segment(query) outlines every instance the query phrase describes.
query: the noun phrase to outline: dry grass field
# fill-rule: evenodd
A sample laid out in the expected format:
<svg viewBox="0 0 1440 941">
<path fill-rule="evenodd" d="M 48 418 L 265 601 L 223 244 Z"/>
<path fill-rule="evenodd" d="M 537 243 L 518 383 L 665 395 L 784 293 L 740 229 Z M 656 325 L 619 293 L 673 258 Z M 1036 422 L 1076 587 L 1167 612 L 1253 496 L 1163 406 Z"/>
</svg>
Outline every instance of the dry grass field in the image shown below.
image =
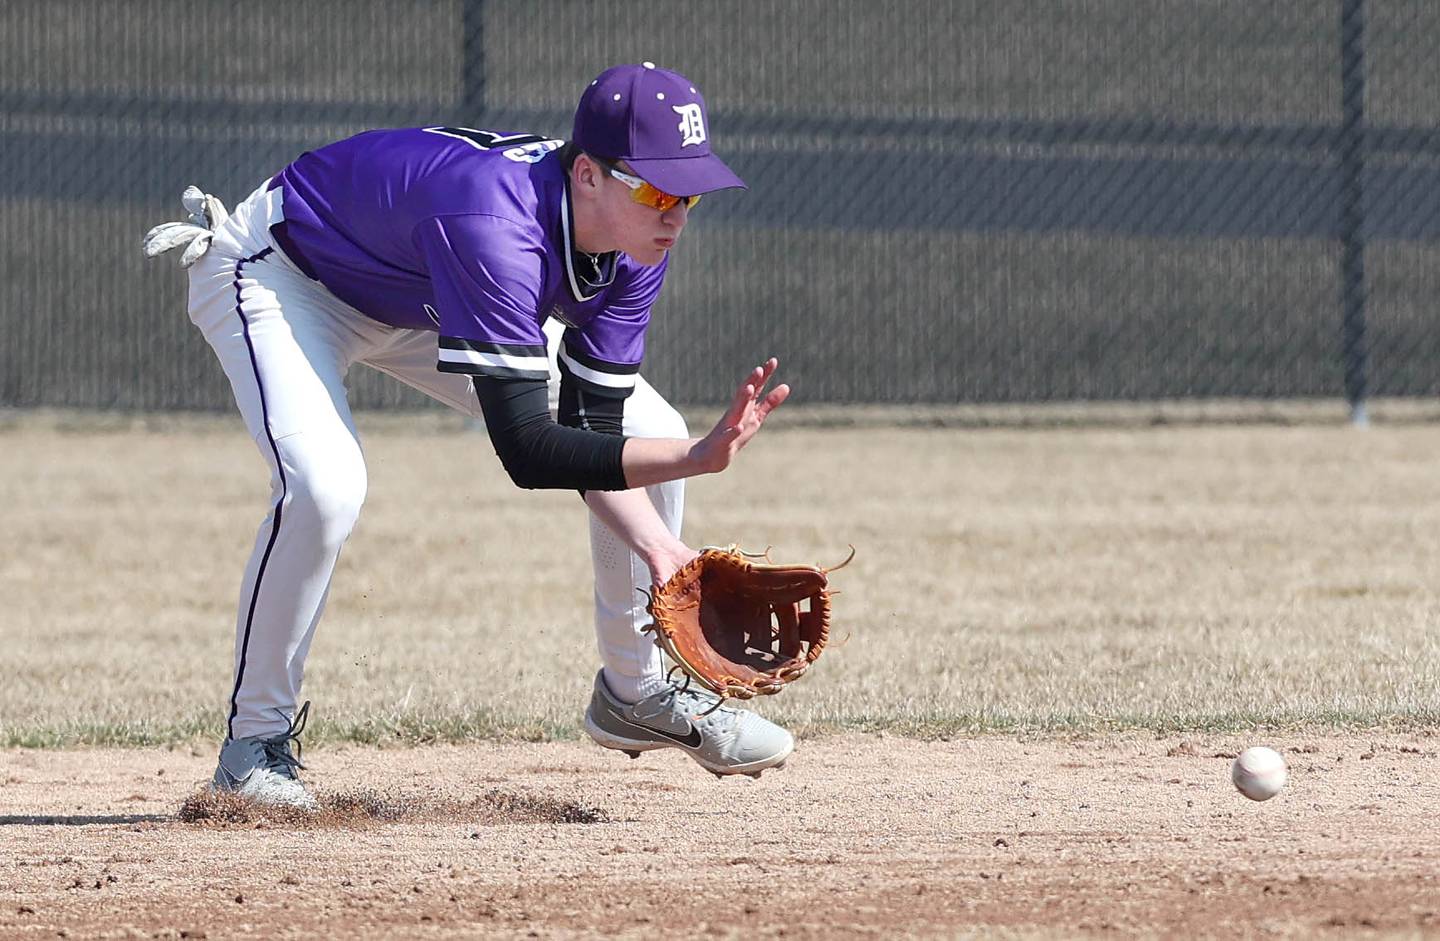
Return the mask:
<svg viewBox="0 0 1440 941">
<path fill-rule="evenodd" d="M 838 636 L 849 635 L 792 694 L 761 707 L 802 731 L 885 730 L 930 737 L 991 730 L 1207 729 L 1433 723 L 1440 715 L 1440 425 L 1201 426 L 1019 429 L 825 428 L 777 423 L 728 474 L 691 482 L 685 535 L 692 544 L 737 542 L 787 558 L 836 563 L 854 543 L 857 561 L 836 576 Z M 218 735 L 228 685 L 239 574 L 269 500 L 263 464 L 235 418 L 176 420 L 149 430 L 66 418 L 12 422 L 0 435 L 0 492 L 6 537 L 0 547 L 0 745 L 146 744 Z M 590 573 L 584 509 L 573 492 L 518 492 L 503 475 L 484 435 L 433 419 L 383 418 L 367 423 L 370 498 L 337 570 L 331 601 L 310 658 L 306 692 L 315 702 L 312 738 L 408 741 L 573 738 L 596 661 L 589 615 Z"/>
<path fill-rule="evenodd" d="M 342 563 L 311 657 L 306 693 L 315 702 L 305 758 L 331 813 L 311 822 L 181 809 L 209 772 L 222 726 L 239 571 L 266 506 L 265 468 L 234 418 L 137 418 L 0 415 L 0 936 L 367 936 L 640 937 L 673 927 L 735 937 L 1349 934 L 1360 929 L 1409 938 L 1440 932 L 1440 759 L 1440 581 L 1440 423 L 1393 421 L 1360 432 L 1335 422 L 967 427 L 776 421 L 727 475 L 692 482 L 686 528 L 691 544 L 735 541 L 789 558 L 837 562 L 854 543 L 858 558 L 835 577 L 840 645 L 797 687 L 758 708 L 801 734 L 791 765 L 758 781 L 715 781 L 675 753 L 632 762 L 588 745 L 577 728 L 594 667 L 584 512 L 574 493 L 518 493 L 501 474 L 484 435 L 435 417 L 363 419 L 371 495 Z M 1245 802 L 1226 783 L 1227 755 L 1262 741 L 1286 752 L 1292 785 L 1267 804 Z"/>
</svg>

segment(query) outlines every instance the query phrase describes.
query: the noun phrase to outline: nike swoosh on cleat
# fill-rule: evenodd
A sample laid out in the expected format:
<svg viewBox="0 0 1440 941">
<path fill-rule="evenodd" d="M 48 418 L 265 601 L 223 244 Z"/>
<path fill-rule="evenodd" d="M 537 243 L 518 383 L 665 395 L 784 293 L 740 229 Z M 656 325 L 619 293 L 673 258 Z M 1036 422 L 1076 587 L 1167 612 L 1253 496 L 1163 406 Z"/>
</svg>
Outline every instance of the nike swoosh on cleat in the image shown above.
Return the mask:
<svg viewBox="0 0 1440 941">
<path fill-rule="evenodd" d="M 688 734 L 682 736 L 668 731 L 643 725 L 628 719 L 606 702 L 605 705 L 610 714 L 625 724 L 666 738 L 688 748 L 699 748 L 703 742 L 701 732 L 691 723 L 687 722 L 689 729 Z"/>
<path fill-rule="evenodd" d="M 703 742 L 702 734 L 691 723 L 689 734 L 682 736 L 662 730 L 643 726 L 639 726 L 676 742 L 681 745 L 691 748 L 698 748 Z"/>
</svg>

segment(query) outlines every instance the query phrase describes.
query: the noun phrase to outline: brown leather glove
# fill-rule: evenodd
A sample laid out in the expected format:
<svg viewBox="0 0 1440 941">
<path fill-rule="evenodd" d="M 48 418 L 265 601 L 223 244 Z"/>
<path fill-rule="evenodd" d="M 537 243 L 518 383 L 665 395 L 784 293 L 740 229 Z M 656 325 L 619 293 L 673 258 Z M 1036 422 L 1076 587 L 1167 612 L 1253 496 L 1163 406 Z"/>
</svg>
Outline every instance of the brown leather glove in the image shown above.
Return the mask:
<svg viewBox="0 0 1440 941">
<path fill-rule="evenodd" d="M 801 564 L 773 564 L 766 553 L 757 557 L 732 548 L 708 548 L 678 571 L 651 597 L 648 610 L 654 622 L 643 630 L 655 632 L 656 642 L 686 674 L 722 697 L 748 698 L 774 694 L 804 674 L 824 650 L 830 635 L 831 611 L 828 573 L 848 563 L 850 558 L 830 569 Z"/>
</svg>

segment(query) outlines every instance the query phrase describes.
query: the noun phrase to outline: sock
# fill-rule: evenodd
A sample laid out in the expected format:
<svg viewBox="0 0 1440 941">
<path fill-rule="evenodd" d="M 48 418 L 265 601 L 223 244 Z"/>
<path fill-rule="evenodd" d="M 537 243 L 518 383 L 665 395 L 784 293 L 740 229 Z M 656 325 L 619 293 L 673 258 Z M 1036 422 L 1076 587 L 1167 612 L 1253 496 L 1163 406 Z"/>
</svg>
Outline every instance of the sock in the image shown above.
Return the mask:
<svg viewBox="0 0 1440 941">
<path fill-rule="evenodd" d="M 662 672 L 648 672 L 639 676 L 622 674 L 605 667 L 603 673 L 604 682 L 612 695 L 623 703 L 632 704 L 668 688 Z"/>
</svg>

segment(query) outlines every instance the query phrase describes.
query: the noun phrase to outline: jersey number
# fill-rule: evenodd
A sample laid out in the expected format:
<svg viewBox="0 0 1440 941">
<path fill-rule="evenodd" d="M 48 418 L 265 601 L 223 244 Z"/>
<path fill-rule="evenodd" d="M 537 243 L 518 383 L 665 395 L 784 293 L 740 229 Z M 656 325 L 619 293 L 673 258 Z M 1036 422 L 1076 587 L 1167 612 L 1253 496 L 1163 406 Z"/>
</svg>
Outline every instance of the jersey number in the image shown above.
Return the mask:
<svg viewBox="0 0 1440 941">
<path fill-rule="evenodd" d="M 504 148 L 502 155 L 512 161 L 536 164 L 549 153 L 563 146 L 564 140 L 547 139 L 533 134 L 518 134 L 506 135 L 491 131 L 460 127 L 439 126 L 423 128 L 425 131 L 459 139 L 482 151 Z"/>
</svg>

